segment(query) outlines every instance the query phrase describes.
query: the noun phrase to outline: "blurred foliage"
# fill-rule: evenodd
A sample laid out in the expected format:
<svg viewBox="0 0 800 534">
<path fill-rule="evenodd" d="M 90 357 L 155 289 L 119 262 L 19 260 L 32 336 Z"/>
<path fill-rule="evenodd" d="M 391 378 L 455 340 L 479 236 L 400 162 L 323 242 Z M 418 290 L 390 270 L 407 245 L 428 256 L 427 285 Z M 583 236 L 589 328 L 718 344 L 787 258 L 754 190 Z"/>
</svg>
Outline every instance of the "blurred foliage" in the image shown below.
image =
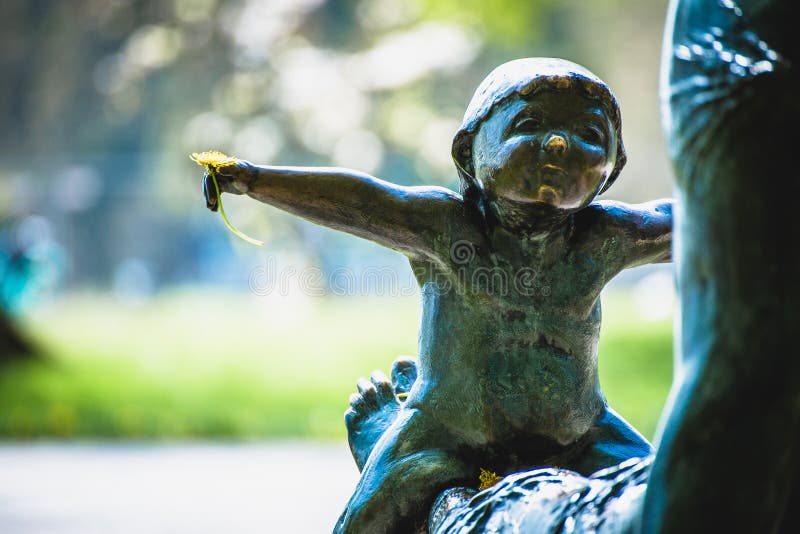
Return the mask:
<svg viewBox="0 0 800 534">
<path fill-rule="evenodd" d="M 274 306 L 263 299 L 226 294 L 201 294 L 195 292 L 166 294 L 151 306 L 129 308 L 112 305 L 102 297 L 77 298 L 46 310 L 31 333 L 50 350 L 53 363 L 47 365 L 35 363 L 16 365 L 0 376 L 0 435 L 9 438 L 73 437 L 132 438 L 188 438 L 221 437 L 244 439 L 286 437 L 341 439 L 344 435 L 343 414 L 356 379 L 380 368 L 386 373 L 393 359 L 400 354 L 414 355 L 418 312 L 417 298 L 316 298 Z M 605 321 L 600 341 L 600 380 L 611 405 L 647 436 L 652 436 L 671 381 L 671 330 L 669 318 L 647 323 L 632 312 L 628 293 L 616 293 L 604 296 Z"/>
<path fill-rule="evenodd" d="M 490 2 L 478 0 L 417 0 L 424 14 L 432 18 L 440 18 L 456 21 L 466 25 L 480 26 L 488 41 L 511 47 L 528 46 L 537 41 L 554 5 L 560 4 L 555 0 L 526 1 L 522 0 L 497 0 Z"/>
<path fill-rule="evenodd" d="M 213 148 L 259 163 L 350 166 L 402 184 L 435 183 L 457 188 L 449 145 L 474 88 L 493 67 L 512 58 L 535 55 L 564 57 L 586 65 L 613 85 L 622 104 L 629 158 L 626 174 L 611 191 L 625 201 L 662 197 L 671 186 L 658 125 L 655 75 L 666 1 L 500 0 L 75 0 L 3 0 L 0 4 L 0 100 L 0 256 L 30 250 L 37 295 L 96 291 L 98 298 L 67 297 L 44 306 L 25 303 L 27 334 L 52 357 L 50 361 L 5 367 L 0 375 L 0 435 L 20 437 L 189 437 L 342 436 L 341 415 L 355 378 L 376 368 L 387 369 L 396 353 L 414 354 L 416 301 L 370 299 L 316 300 L 300 314 L 294 301 L 274 301 L 173 288 L 205 283 L 246 291 L 249 273 L 266 261 L 262 254 L 238 242 L 203 205 L 201 174 L 187 154 Z M 669 384 L 669 324 L 643 322 L 613 303 L 604 326 L 600 360 L 602 380 L 610 403 L 650 435 Z M 315 265 L 327 274 L 342 266 L 406 268 L 403 259 L 374 245 L 327 230 L 238 196 L 225 199 L 232 221 L 246 233 L 267 240 L 264 250 L 292 266 Z"/>
<path fill-rule="evenodd" d="M 0 4 L 0 65 L 6 82 L 0 85 L 0 123 L 0 200 L 0 209 L 16 220 L 35 214 L 47 220 L 50 239 L 67 251 L 63 287 L 109 287 L 130 258 L 146 264 L 155 288 L 188 281 L 221 281 L 220 275 L 199 272 L 210 256 L 231 253 L 230 236 L 214 227 L 215 219 L 203 210 L 199 173 L 188 160 L 188 153 L 214 148 L 257 162 L 293 165 L 337 165 L 353 167 L 402 184 L 435 183 L 457 188 L 449 143 L 473 90 L 490 69 L 509 58 L 533 55 L 560 55 L 585 64 L 613 84 L 633 87 L 627 130 L 640 133 L 643 123 L 649 144 L 637 151 L 636 140 L 629 147 L 629 168 L 638 168 L 648 180 L 620 181 L 615 192 L 646 191 L 638 199 L 664 195 L 667 172 L 663 156 L 653 157 L 652 141 L 660 144 L 654 79 L 657 54 L 665 0 L 641 4 L 633 0 L 582 1 L 462 0 L 73 0 L 6 0 Z M 267 238 L 273 249 L 293 248 L 327 269 L 349 256 L 376 256 L 356 240 L 327 240 L 317 227 L 247 202 L 230 215 L 246 234 Z"/>
</svg>

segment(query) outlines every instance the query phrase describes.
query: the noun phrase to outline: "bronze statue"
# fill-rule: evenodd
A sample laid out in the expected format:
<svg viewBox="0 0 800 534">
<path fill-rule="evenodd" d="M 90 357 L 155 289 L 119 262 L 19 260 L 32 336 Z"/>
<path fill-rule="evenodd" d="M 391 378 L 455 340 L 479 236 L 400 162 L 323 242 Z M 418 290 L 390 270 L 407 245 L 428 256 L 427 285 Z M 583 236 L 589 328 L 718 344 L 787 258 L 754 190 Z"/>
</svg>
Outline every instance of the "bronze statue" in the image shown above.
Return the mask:
<svg viewBox="0 0 800 534">
<path fill-rule="evenodd" d="M 352 450 L 362 476 L 335 532 L 405 532 L 424 527 L 432 502 L 442 490 L 456 485 L 476 486 L 481 467 L 502 475 L 539 466 L 556 466 L 587 475 L 627 460 L 651 455 L 651 445 L 608 406 L 598 383 L 597 362 L 601 290 L 621 270 L 644 263 L 670 261 L 672 205 L 667 199 L 637 206 L 594 199 L 615 181 L 625 163 L 619 106 L 607 85 L 581 66 L 561 59 L 531 58 L 512 61 L 495 69 L 477 89 L 453 142 L 453 155 L 461 181 L 461 195 L 441 187 L 403 187 L 348 169 L 258 166 L 242 160 L 218 170 L 219 191 L 249 196 L 318 223 L 379 243 L 407 255 L 422 291 L 423 311 L 419 344 L 419 367 L 411 359 L 395 363 L 392 383 L 380 372 L 360 381 L 346 417 Z M 207 174 L 205 188 L 208 207 L 215 210 L 218 197 Z"/>
<path fill-rule="evenodd" d="M 800 304 L 800 255 L 795 244 L 800 236 L 800 220 L 777 196 L 793 200 L 800 191 L 795 162 L 796 136 L 788 135 L 800 114 L 800 79 L 794 66 L 800 61 L 800 41 L 794 35 L 796 5 L 780 0 L 673 0 L 667 22 L 662 83 L 664 123 L 679 185 L 676 254 L 680 303 L 675 383 L 661 421 L 655 456 L 628 461 L 585 478 L 571 471 L 548 468 L 512 475 L 478 495 L 472 488 L 451 488 L 440 494 L 428 524 L 433 534 L 575 532 L 618 533 L 753 532 L 800 533 L 800 464 L 797 460 L 800 416 L 800 364 L 796 356 L 796 319 Z"/>
</svg>

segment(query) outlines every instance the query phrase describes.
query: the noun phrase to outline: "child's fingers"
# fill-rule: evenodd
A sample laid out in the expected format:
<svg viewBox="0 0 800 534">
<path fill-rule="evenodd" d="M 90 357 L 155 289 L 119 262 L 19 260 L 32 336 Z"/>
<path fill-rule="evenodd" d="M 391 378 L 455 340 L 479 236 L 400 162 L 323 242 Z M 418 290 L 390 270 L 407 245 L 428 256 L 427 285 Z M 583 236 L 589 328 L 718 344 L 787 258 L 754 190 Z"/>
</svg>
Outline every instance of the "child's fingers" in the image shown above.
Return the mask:
<svg viewBox="0 0 800 534">
<path fill-rule="evenodd" d="M 235 177 L 239 171 L 240 163 L 234 163 L 236 164 L 223 165 L 216 168 L 216 172 L 218 176 Z"/>
<path fill-rule="evenodd" d="M 218 211 L 218 198 L 217 191 L 212 178 L 209 173 L 206 173 L 204 177 L 204 182 L 203 187 L 207 208 L 213 211 Z"/>
<path fill-rule="evenodd" d="M 391 381 L 397 395 L 406 394 L 410 391 L 417 378 L 418 373 L 416 360 L 407 356 L 400 356 L 393 362 L 391 370 Z"/>
</svg>

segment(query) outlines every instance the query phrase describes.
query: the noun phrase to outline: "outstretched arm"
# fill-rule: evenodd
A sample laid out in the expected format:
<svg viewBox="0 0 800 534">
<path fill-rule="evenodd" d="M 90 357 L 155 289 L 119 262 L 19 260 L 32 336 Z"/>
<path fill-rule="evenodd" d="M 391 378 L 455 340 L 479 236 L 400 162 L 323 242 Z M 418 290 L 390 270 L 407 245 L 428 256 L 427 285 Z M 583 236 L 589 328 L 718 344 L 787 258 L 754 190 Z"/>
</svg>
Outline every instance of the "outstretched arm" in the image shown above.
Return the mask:
<svg viewBox="0 0 800 534">
<path fill-rule="evenodd" d="M 624 269 L 651 263 L 671 262 L 672 226 L 672 215 L 673 199 L 662 199 L 640 204 L 633 205 L 615 201 L 600 201 L 592 205 L 604 231 L 608 251 L 611 256 L 609 278 Z"/>
<path fill-rule="evenodd" d="M 312 222 L 359 236 L 412 256 L 434 256 L 436 239 L 446 232 L 462 204 L 461 196 L 443 187 L 409 187 L 393 184 L 357 171 L 342 168 L 258 166 L 244 161 L 219 171 L 218 177 L 222 191 L 237 194 L 244 194 L 304 218 Z M 216 209 L 215 197 L 209 194 L 209 179 L 206 183 L 206 194 L 209 209 Z"/>
</svg>

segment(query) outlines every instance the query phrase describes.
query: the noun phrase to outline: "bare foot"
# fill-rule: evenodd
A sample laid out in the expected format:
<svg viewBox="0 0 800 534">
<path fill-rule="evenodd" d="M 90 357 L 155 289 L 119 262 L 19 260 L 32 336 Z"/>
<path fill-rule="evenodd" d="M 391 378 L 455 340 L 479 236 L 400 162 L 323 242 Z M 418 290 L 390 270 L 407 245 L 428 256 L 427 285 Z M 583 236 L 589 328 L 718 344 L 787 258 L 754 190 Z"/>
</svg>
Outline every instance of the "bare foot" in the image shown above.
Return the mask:
<svg viewBox="0 0 800 534">
<path fill-rule="evenodd" d="M 380 371 L 373 372 L 369 381 L 362 377 L 357 383 L 358 392 L 352 394 L 350 398 L 350 407 L 345 413 L 345 420 L 350 448 L 359 470 L 362 470 L 373 448 L 384 432 L 395 419 L 417 377 L 417 365 L 414 359 L 407 357 L 398 357 L 392 365 L 391 381 Z"/>
</svg>

